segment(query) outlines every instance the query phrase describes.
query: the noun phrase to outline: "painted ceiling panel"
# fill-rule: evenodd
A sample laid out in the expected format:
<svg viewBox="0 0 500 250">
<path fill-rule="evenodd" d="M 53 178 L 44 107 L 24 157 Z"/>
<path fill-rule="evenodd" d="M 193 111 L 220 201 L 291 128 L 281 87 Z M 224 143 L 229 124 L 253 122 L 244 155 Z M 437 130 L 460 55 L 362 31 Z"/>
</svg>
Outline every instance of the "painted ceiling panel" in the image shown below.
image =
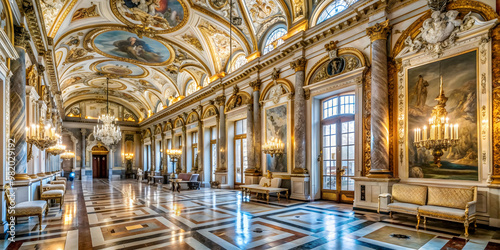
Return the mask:
<svg viewBox="0 0 500 250">
<path fill-rule="evenodd" d="M 193 80 L 199 88 L 208 86 L 207 79 L 226 70 L 231 51 L 242 53 L 247 56 L 256 51 L 258 42 L 268 28 L 277 22 L 290 23 L 288 9 L 284 0 L 165 0 L 148 1 L 127 0 L 41 0 L 47 32 L 55 41 L 57 70 L 61 87 L 63 101 L 66 111 L 77 101 L 87 98 L 102 99 L 105 95 L 106 78 L 109 78 L 109 97 L 121 101 L 126 108 L 137 113 L 138 118 L 149 110 L 156 110 L 159 101 L 166 106 L 170 100 L 184 95 L 187 81 Z M 241 21 L 230 28 L 229 23 L 230 15 Z"/>
</svg>

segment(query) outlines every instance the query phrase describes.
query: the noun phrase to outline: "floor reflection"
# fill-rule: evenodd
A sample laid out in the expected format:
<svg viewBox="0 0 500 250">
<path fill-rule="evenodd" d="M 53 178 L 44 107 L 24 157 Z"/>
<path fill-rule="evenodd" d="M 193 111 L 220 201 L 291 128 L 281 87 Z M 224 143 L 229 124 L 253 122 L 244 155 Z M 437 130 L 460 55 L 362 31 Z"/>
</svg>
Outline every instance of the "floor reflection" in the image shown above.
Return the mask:
<svg viewBox="0 0 500 250">
<path fill-rule="evenodd" d="M 412 216 L 398 215 L 392 220 L 388 216 L 365 212 L 353 213 L 351 205 L 334 203 L 327 201 L 310 202 L 278 200 L 272 196 L 269 204 L 255 198 L 243 198 L 239 191 L 218 189 L 184 190 L 179 193 L 170 191 L 167 185 L 159 187 L 137 182 L 133 180 L 90 180 L 69 182 L 63 210 L 59 210 L 56 203 L 50 208 L 49 215 L 42 219 L 42 232 L 38 231 L 38 217 L 20 219 L 16 229 L 16 242 L 9 245 L 8 241 L 2 241 L 1 246 L 8 249 L 187 249 L 403 249 L 445 249 L 451 247 L 458 249 L 500 249 L 500 234 L 496 231 L 479 227 L 469 241 L 464 241 L 461 224 L 429 220 L 426 228 L 419 231 L 414 230 L 415 220 Z M 393 232 L 408 235 L 410 239 L 397 239 L 390 236 Z"/>
</svg>

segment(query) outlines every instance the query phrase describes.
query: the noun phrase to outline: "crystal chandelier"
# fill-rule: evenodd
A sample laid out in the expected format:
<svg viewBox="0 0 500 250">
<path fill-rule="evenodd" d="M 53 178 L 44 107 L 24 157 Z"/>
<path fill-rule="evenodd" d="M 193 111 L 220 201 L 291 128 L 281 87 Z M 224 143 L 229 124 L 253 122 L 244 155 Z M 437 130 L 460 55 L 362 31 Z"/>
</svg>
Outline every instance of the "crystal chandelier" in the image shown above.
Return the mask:
<svg viewBox="0 0 500 250">
<path fill-rule="evenodd" d="M 433 108 L 429 122 L 429 130 L 425 125 L 422 129 L 418 128 L 414 130 L 414 145 L 418 148 L 423 148 L 431 151 L 434 158 L 434 163 L 438 168 L 442 166 L 441 162 L 441 158 L 444 154 L 444 151 L 456 146 L 460 140 L 459 135 L 458 124 L 448 124 L 449 120 L 447 117 L 447 112 L 445 108 L 448 98 L 444 95 L 442 76 L 440 78 L 440 93 L 436 98 L 438 104 Z"/>
<path fill-rule="evenodd" d="M 60 158 L 64 160 L 69 160 L 75 158 L 75 153 L 70 151 L 66 151 L 60 155 Z"/>
<path fill-rule="evenodd" d="M 109 88 L 108 86 L 109 82 L 109 78 L 106 78 L 106 84 L 107 106 L 107 113 L 98 117 L 98 123 L 100 120 L 103 124 L 99 128 L 99 124 L 94 127 L 94 137 L 100 141 L 104 144 L 108 146 L 115 144 L 121 140 L 121 132 L 120 127 L 116 126 L 115 117 L 109 114 Z"/>
<path fill-rule="evenodd" d="M 66 149 L 66 146 L 64 145 L 62 145 L 61 137 L 60 136 L 56 145 L 48 148 L 46 151 L 47 152 L 55 156 L 56 155 L 58 155 L 64 153 Z"/>
</svg>

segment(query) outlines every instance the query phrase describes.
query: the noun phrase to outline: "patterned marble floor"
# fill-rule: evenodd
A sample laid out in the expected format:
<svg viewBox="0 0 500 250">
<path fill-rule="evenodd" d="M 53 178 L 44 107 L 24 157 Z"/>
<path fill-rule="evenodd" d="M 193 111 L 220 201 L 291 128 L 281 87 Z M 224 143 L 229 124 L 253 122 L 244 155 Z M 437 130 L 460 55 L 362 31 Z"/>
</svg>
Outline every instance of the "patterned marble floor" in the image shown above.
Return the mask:
<svg viewBox="0 0 500 250">
<path fill-rule="evenodd" d="M 396 214 L 395 219 L 369 212 L 352 212 L 352 206 L 324 201 L 306 203 L 292 200 L 288 202 L 282 199 L 279 203 L 272 197 L 269 205 L 262 201 L 253 198 L 243 200 L 240 191 L 206 189 L 173 193 L 169 190 L 167 185 L 156 187 L 130 180 L 111 181 L 99 179 L 69 182 L 62 212 L 55 204 L 50 210 L 49 215 L 42 220 L 42 232 L 38 231 L 38 218 L 20 219 L 16 229 L 16 242 L 10 244 L 4 239 L 0 244 L 5 249 L 70 249 L 257 249 L 500 249 L 500 232 L 492 228 L 479 227 L 467 242 L 463 235 L 462 226 L 457 223 L 444 223 L 439 221 L 429 220 L 426 228 L 416 232 L 414 218 Z M 397 239 L 389 236 L 394 233 L 409 235 L 411 239 Z"/>
</svg>

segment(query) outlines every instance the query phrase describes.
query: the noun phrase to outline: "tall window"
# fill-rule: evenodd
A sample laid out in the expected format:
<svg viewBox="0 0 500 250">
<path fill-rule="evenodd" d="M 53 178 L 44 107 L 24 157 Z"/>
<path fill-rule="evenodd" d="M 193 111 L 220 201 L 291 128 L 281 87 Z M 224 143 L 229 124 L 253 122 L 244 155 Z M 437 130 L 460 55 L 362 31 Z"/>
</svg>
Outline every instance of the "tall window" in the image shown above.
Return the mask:
<svg viewBox="0 0 500 250">
<path fill-rule="evenodd" d="M 358 0 L 335 0 L 327 6 L 321 13 L 318 19 L 316 24 L 319 24 L 327 20 L 346 9 L 355 2 Z"/>
<path fill-rule="evenodd" d="M 247 63 L 247 60 L 244 54 L 239 54 L 239 56 L 238 54 L 234 60 L 233 58 L 233 62 L 231 68 L 231 72 L 236 70 L 242 66 Z"/>
<path fill-rule="evenodd" d="M 244 177 L 244 172 L 247 167 L 247 141 L 246 137 L 247 127 L 247 119 L 243 119 L 235 122 L 234 152 L 235 183 L 240 184 L 245 182 Z"/>
<path fill-rule="evenodd" d="M 197 91 L 197 85 L 195 81 L 191 80 L 187 83 L 186 92 L 186 96 L 188 96 Z"/>
<path fill-rule="evenodd" d="M 196 157 L 198 153 L 197 146 L 198 148 L 198 132 L 193 132 L 191 135 L 191 143 L 192 149 L 191 147 L 192 162 L 192 166 L 193 168 L 196 163 Z"/>
<path fill-rule="evenodd" d="M 214 126 L 210 128 L 210 155 L 211 163 L 212 181 L 215 181 L 215 171 L 217 167 L 217 131 L 215 126 Z"/>
<path fill-rule="evenodd" d="M 266 39 L 263 51 L 263 54 L 266 54 L 273 50 L 278 46 L 282 44 L 284 41 L 281 39 L 280 38 L 284 36 L 287 32 L 285 28 L 281 27 L 279 27 L 270 33 Z"/>
<path fill-rule="evenodd" d="M 322 191 L 328 190 L 337 192 L 348 191 L 354 191 L 354 181 L 353 179 L 355 171 L 355 124 L 354 120 L 355 108 L 355 96 L 352 94 L 341 95 L 330 97 L 322 101 L 322 118 L 321 122 L 322 128 Z"/>
</svg>

